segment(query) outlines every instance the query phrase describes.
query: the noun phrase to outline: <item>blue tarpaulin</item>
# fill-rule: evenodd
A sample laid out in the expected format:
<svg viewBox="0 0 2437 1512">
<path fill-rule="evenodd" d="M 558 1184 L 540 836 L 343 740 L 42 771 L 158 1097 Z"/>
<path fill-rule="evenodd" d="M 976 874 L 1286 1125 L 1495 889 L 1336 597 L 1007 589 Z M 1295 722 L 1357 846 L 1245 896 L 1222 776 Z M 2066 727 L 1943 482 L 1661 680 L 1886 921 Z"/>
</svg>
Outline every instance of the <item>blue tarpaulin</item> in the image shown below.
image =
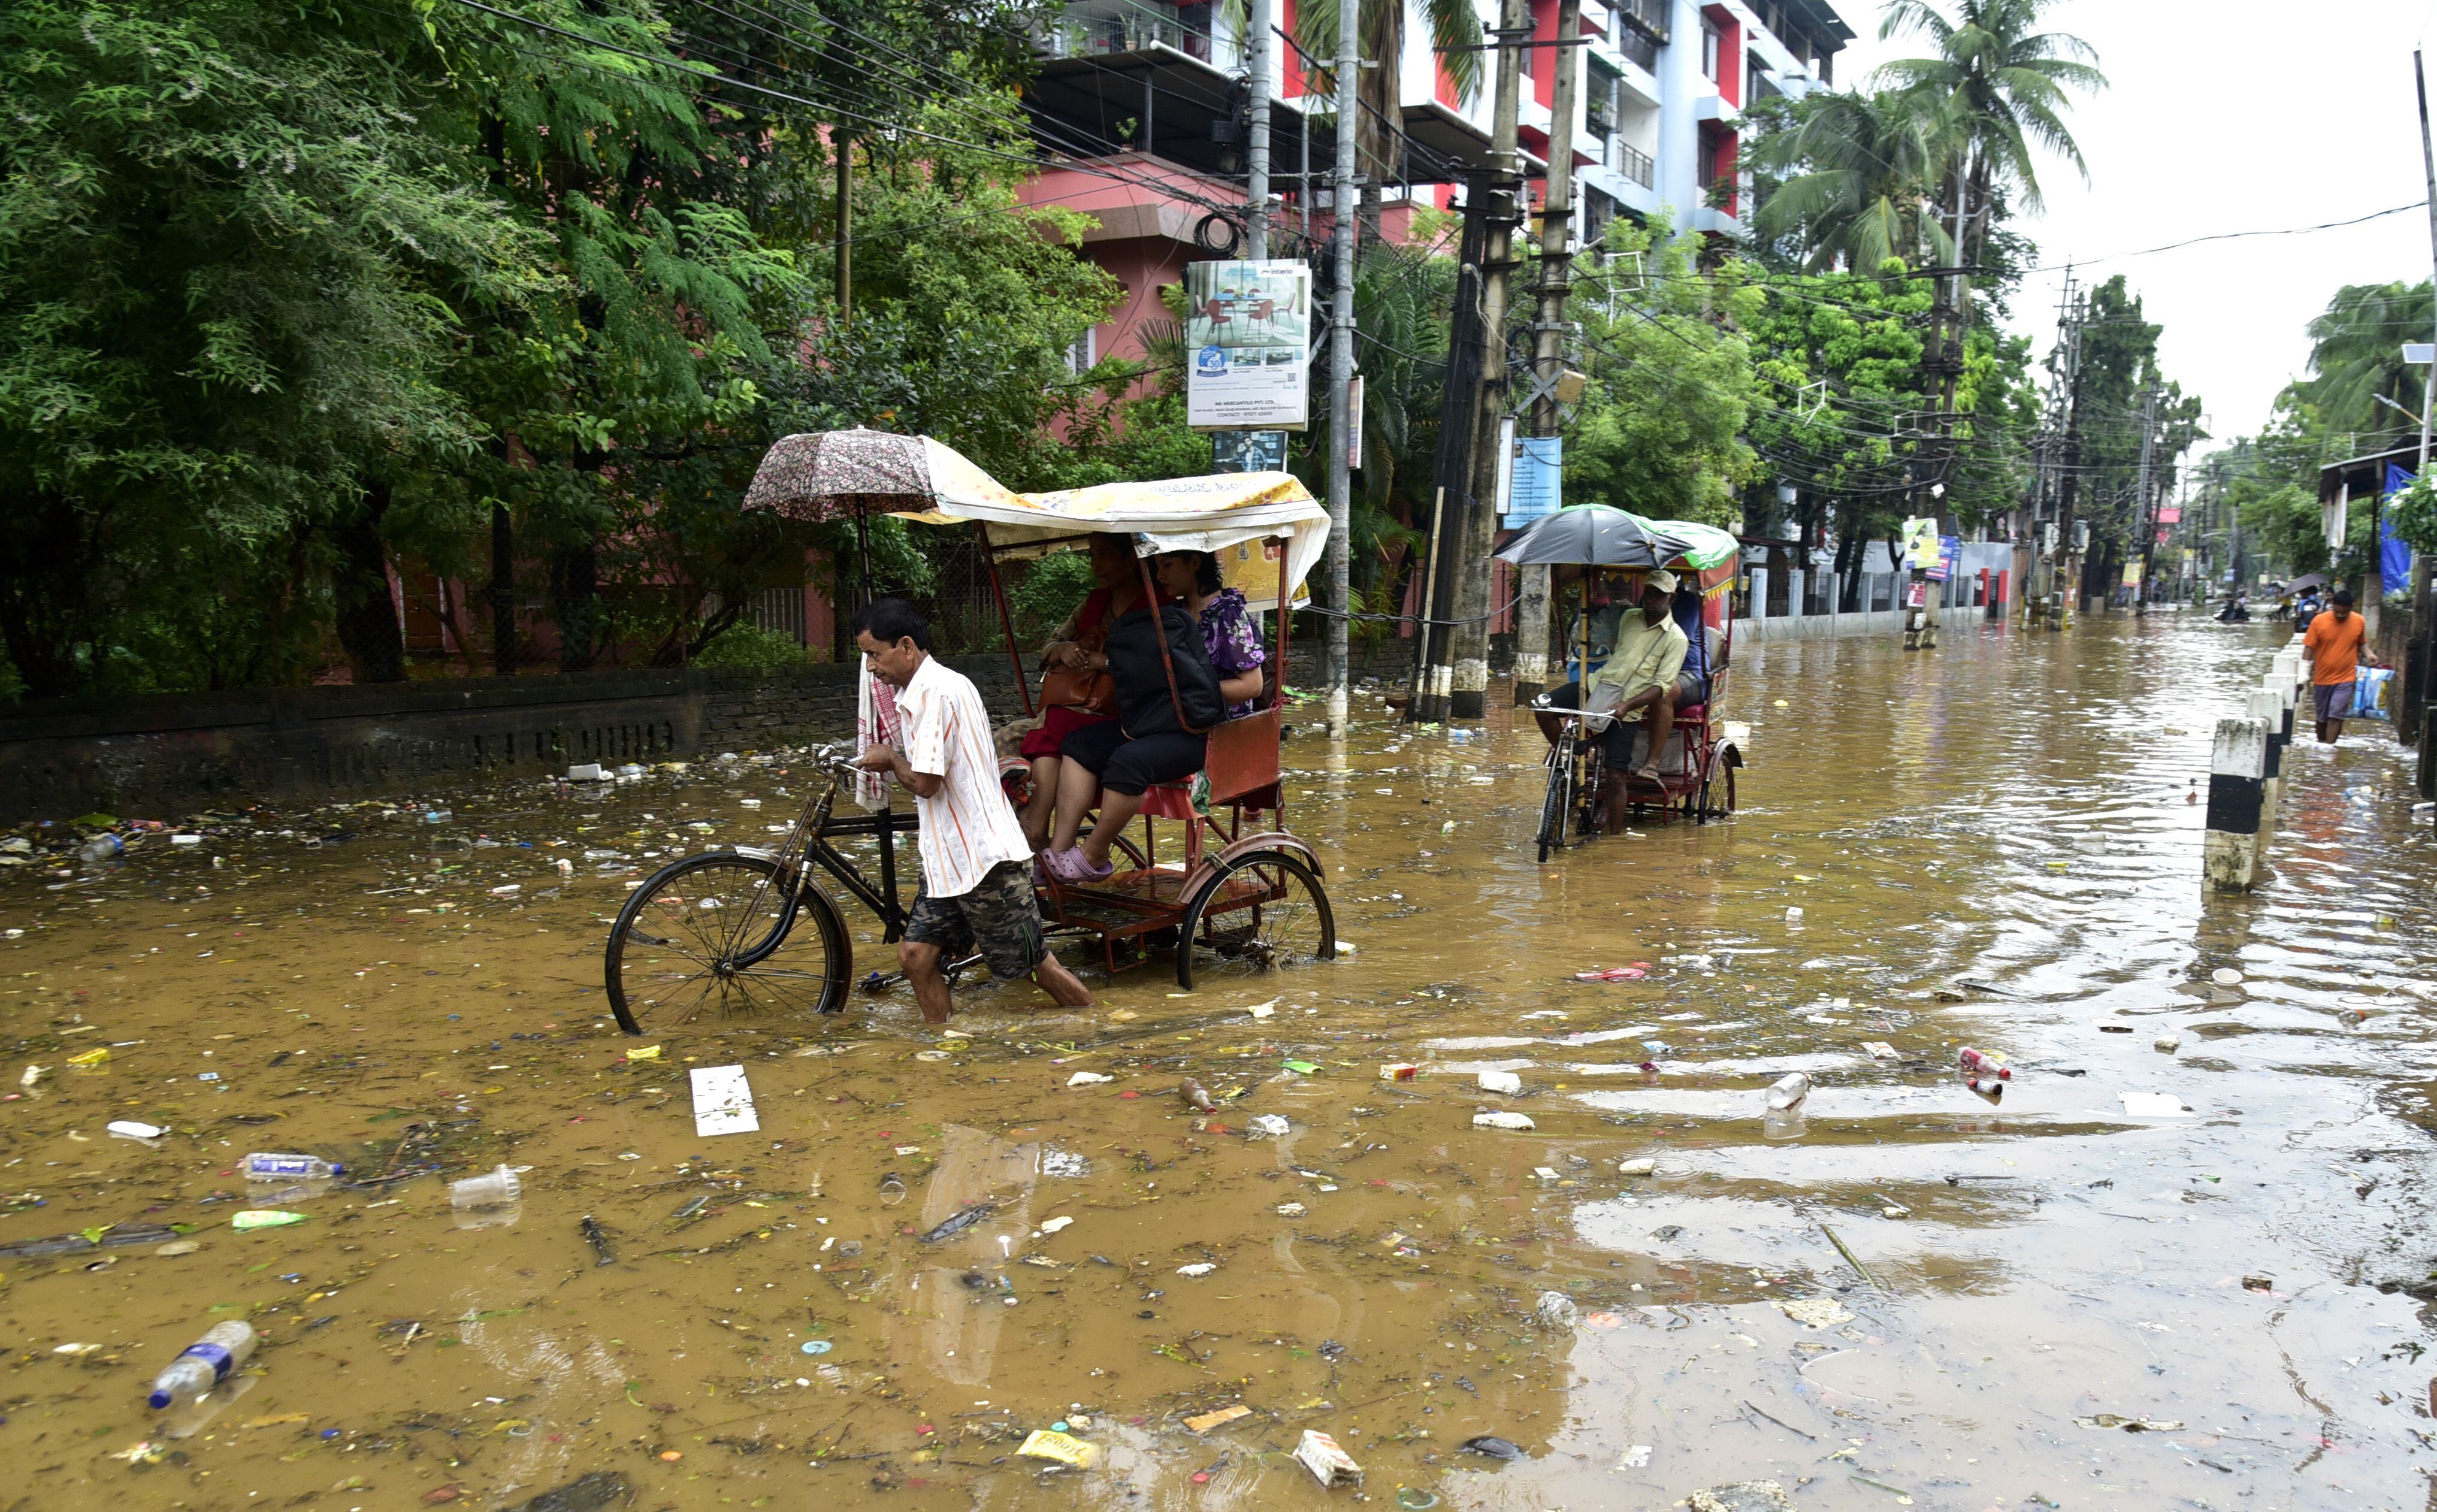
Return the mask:
<svg viewBox="0 0 2437 1512">
<path fill-rule="evenodd" d="M 2410 583 L 2411 569 L 2411 552 L 2410 546 L 2393 536 L 2388 514 L 2381 509 L 2378 519 L 2378 562 L 2382 580 L 2390 589 Z M 2386 484 L 2380 495 L 2381 501 L 2408 486 L 2416 475 L 2390 463 L 2386 468 Z"/>
</svg>

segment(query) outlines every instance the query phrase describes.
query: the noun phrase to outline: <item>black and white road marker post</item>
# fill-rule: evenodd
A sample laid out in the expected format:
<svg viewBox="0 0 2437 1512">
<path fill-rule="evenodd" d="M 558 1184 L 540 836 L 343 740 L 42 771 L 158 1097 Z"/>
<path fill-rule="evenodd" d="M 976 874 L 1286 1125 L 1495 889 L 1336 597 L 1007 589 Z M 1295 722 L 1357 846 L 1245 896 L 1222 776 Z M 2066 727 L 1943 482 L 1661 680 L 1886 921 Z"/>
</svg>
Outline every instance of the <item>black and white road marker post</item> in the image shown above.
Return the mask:
<svg viewBox="0 0 2437 1512">
<path fill-rule="evenodd" d="M 2204 885 L 2216 892 L 2249 891 L 2258 874 L 2260 840 L 2265 814 L 2265 773 L 2270 725 L 2265 718 L 2243 717 L 2219 720 L 2213 746 L 2205 823 Z"/>
</svg>

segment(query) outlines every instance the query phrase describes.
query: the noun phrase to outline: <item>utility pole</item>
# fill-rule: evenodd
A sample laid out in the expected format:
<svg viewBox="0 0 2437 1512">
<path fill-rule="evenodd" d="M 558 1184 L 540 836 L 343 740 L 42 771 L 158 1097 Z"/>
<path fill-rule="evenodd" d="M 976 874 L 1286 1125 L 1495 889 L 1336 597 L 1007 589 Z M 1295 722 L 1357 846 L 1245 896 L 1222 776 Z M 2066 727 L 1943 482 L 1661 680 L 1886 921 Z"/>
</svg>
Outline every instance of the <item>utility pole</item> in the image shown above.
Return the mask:
<svg viewBox="0 0 2437 1512">
<path fill-rule="evenodd" d="M 1328 620 L 1329 688 L 1326 717 L 1332 737 L 1346 734 L 1349 676 L 1350 549 L 1350 472 L 1351 387 L 1355 367 L 1354 267 L 1359 220 L 1356 214 L 1358 88 L 1359 77 L 1359 6 L 1348 0 L 1341 5 L 1336 62 L 1336 167 L 1332 181 L 1334 286 L 1330 336 L 1329 530 L 1327 555 L 1331 605 L 1338 612 Z"/>
<path fill-rule="evenodd" d="M 1515 228 L 1521 222 L 1518 136 L 1522 48 L 1530 44 L 1532 26 L 1528 0 L 1501 0 L 1498 31 L 1499 67 L 1493 125 L 1492 160 L 1480 321 L 1486 345 L 1473 428 L 1472 501 L 1456 555 L 1460 570 L 1453 619 L 1451 683 L 1446 715 L 1450 719 L 1478 720 L 1485 714 L 1491 609 L 1491 555 L 1497 526 L 1496 502 L 1509 365 L 1506 330 Z"/>
<path fill-rule="evenodd" d="M 1472 494 L 1474 425 L 1478 389 L 1483 367 L 1483 337 L 1480 318 L 1483 281 L 1481 268 L 1487 237 L 1489 194 L 1484 174 L 1475 174 L 1466 180 L 1450 337 L 1448 376 L 1442 398 L 1434 493 L 1413 676 L 1406 718 L 1429 724 L 1444 721 L 1452 684 L 1452 626 L 1438 624 L 1457 598 L 1466 519 L 1477 503 Z"/>
<path fill-rule="evenodd" d="M 2144 613 L 2150 595 L 2151 572 L 2154 565 L 2155 510 L 2153 496 L 2152 465 L 2155 431 L 2156 381 L 2154 372 L 2143 391 L 2142 428 L 2137 494 L 2132 515 L 2141 534 L 2143 571 L 2134 597 L 2135 614 Z"/>
<path fill-rule="evenodd" d="M 1541 248 L 1530 425 L 1535 438 L 1559 435 L 1559 404 L 1554 391 L 1564 371 L 1565 343 L 1572 328 L 1566 319 L 1572 258 L 1574 117 L 1586 48 L 1570 44 L 1580 34 L 1580 0 L 1559 0 L 1557 14 L 1548 171 L 1540 222 Z M 1523 566 L 1518 569 L 1519 587 L 1516 630 L 1515 703 L 1527 704 L 1548 685 L 1552 573 L 1547 566 Z"/>
<path fill-rule="evenodd" d="M 2427 552 L 2415 554 L 2411 599 L 2415 607 L 2415 626 L 2422 640 L 2416 689 L 2407 670 L 2404 704 L 2397 721 L 2398 733 L 2408 742 L 2416 739 L 2424 747 L 2420 764 L 2424 798 L 2428 796 L 2427 776 L 2431 770 L 2430 749 L 2437 749 L 2437 722 L 2428 721 L 2428 710 L 2437 706 L 2430 684 L 2437 683 L 2437 585 L 2432 585 L 2432 555 Z M 2437 269 L 2437 148 L 2432 148 L 2428 89 L 2420 50 L 2414 49 L 2414 62 L 2420 129 L 2423 142 L 2425 182 L 2432 198 L 2429 205 L 2432 266 Z M 2437 360 L 2424 370 L 2424 400 L 2416 477 L 2427 477 L 2431 452 L 2431 401 L 2437 395 Z"/>
<path fill-rule="evenodd" d="M 1250 260 L 1259 261 L 1268 258 L 1269 186 L 1271 145 L 1270 122 L 1272 19 L 1272 0 L 1250 0 L 1247 48 L 1251 91 L 1249 106 L 1247 252 Z"/>
<path fill-rule="evenodd" d="M 2070 268 L 2065 285 L 2061 320 L 2065 358 L 2063 451 L 2058 522 L 2058 542 L 2054 556 L 2055 587 L 2050 606 L 2049 629 L 2062 630 L 2067 602 L 2079 608 L 2079 554 L 2074 544 L 2075 513 L 2079 492 L 2079 416 L 2080 343 L 2085 302 L 2074 288 Z"/>
<path fill-rule="evenodd" d="M 835 289 L 841 325 L 850 317 L 851 300 L 851 136 L 842 130 L 833 130 L 832 138 L 836 150 L 835 185 L 837 241 L 835 251 Z"/>
</svg>

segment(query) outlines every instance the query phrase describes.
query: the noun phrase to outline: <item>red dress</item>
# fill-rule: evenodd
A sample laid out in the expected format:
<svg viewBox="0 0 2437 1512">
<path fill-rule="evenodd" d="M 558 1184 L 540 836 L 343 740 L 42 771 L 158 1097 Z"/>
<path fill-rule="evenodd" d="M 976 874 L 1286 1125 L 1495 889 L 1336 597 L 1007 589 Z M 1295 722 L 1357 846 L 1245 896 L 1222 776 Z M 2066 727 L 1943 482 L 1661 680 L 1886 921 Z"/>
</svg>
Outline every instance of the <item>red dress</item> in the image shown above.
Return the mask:
<svg viewBox="0 0 2437 1512">
<path fill-rule="evenodd" d="M 1045 709 L 1042 727 L 1026 734 L 1019 752 L 1027 761 L 1060 756 L 1065 738 L 1076 730 L 1106 720 L 1110 716 L 1096 715 L 1066 705 Z M 1100 627 L 1113 597 L 1109 589 L 1096 588 L 1087 595 L 1077 616 L 1077 635 L 1081 636 Z"/>
</svg>

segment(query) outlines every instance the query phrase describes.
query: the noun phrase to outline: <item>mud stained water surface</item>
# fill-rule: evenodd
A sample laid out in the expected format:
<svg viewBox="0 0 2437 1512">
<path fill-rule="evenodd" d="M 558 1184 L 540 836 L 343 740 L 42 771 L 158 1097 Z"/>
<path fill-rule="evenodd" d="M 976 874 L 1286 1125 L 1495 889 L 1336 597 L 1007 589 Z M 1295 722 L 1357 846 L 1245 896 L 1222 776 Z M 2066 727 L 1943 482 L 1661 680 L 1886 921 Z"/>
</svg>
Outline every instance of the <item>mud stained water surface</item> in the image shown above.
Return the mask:
<svg viewBox="0 0 2437 1512">
<path fill-rule="evenodd" d="M 2437 848 L 2382 726 L 2291 755 L 2262 889 L 2210 903 L 2199 886 L 2209 737 L 2282 638 L 2167 616 L 2043 636 L 1974 629 L 1922 656 L 1857 641 L 1774 645 L 1742 658 L 1730 712 L 1752 730 L 1730 823 L 1651 823 L 1534 865 L 1539 736 L 1503 710 L 1469 740 L 1393 726 L 1375 690 L 1350 740 L 1289 742 L 1289 821 L 1318 848 L 1346 953 L 1335 964 L 1178 993 L 1165 958 L 1106 979 L 1091 1012 L 964 985 L 950 1032 L 926 1029 L 901 987 L 828 1018 L 728 1019 L 626 1037 L 605 1012 L 603 936 L 630 884 L 678 853 L 766 839 L 807 791 L 801 758 L 743 751 L 592 793 L 519 780 L 375 803 L 193 818 L 103 871 L 47 847 L 0 876 L 0 1003 L 12 1050 L 0 1117 L 6 1507 L 502 1506 L 584 1507 L 625 1486 L 634 1506 L 1138 1506 L 1667 1507 L 1709 1486 L 1769 1480 L 1800 1508 L 2417 1508 L 2429 1504 L 2429 1137 Z M 146 1409 L 151 1376 L 213 1323 L 237 1318 L 263 1341 L 230 1386 L 167 1416 Z M 689 1072 L 741 1065 L 759 1130 L 698 1136 Z M 313 1153 L 345 1166 L 336 1184 L 250 1195 L 239 1162 L 252 1151 Z M 453 1213 L 447 1183 L 507 1165 L 522 1174 L 517 1206 Z M 1361 1486 L 1326 1490 L 1290 1455 L 1314 1428 L 1362 1466 Z M 2011 1066 L 1995 1101 L 1955 1071 L 1967 1045 Z M 1764 1117 L 1764 1088 L 1795 1070 L 1815 1086 L 1794 1116 Z M 1028 1434 L 1062 1424 L 1085 1468 L 1019 1453 Z M 850 910 L 857 972 L 894 965 L 867 916 Z M 303 1222 L 239 1233 L 232 1216 L 269 1207 Z M 1576 973 L 1640 962 L 1643 978 L 1581 983 Z M 113 1119 L 165 1127 L 157 1142 L 113 1137 Z M 1525 1115 L 1528 1131 L 1474 1127 L 1481 1111 Z M 1481 1091 L 1481 1070 L 1516 1072 L 1518 1096 Z"/>
</svg>

